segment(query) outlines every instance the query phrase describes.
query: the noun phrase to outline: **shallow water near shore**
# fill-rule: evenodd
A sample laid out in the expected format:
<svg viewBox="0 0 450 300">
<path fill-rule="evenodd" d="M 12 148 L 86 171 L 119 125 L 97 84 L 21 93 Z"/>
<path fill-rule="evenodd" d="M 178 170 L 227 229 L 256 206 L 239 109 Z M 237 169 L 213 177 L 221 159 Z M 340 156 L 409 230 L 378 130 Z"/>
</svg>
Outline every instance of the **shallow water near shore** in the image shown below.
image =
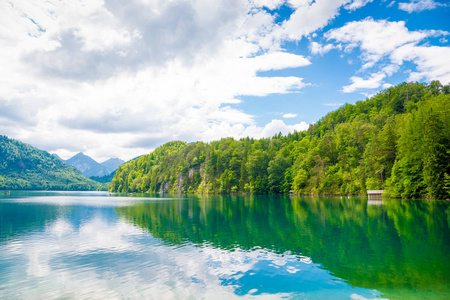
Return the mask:
<svg viewBox="0 0 450 300">
<path fill-rule="evenodd" d="M 450 202 L 412 201 L 393 199 L 370 202 L 366 198 L 263 196 L 205 196 L 111 195 L 101 192 L 0 192 L 0 299 L 232 299 L 236 298 L 277 299 L 450 299 Z"/>
</svg>

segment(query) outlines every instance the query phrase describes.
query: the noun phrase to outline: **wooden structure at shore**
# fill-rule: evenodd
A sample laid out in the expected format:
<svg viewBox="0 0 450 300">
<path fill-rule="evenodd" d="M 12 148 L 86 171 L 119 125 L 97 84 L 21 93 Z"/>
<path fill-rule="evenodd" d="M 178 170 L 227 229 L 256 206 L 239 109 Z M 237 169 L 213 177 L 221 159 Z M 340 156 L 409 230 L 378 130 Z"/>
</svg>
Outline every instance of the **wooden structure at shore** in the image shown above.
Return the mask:
<svg viewBox="0 0 450 300">
<path fill-rule="evenodd" d="M 384 190 L 367 190 L 367 194 L 369 199 L 377 199 L 382 198 L 382 193 L 383 195 Z"/>
</svg>

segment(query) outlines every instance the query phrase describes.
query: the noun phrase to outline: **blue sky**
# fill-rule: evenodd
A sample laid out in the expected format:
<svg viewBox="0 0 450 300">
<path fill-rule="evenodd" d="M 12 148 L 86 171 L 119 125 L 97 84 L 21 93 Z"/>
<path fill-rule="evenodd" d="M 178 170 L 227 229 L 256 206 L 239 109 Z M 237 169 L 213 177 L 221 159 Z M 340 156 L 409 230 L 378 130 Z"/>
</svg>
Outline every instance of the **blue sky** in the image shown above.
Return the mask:
<svg viewBox="0 0 450 300">
<path fill-rule="evenodd" d="M 81 151 L 100 161 L 113 157 L 128 159 L 151 151 L 162 143 L 173 140 L 194 141 L 210 141 L 230 136 L 237 138 L 249 136 L 256 138 L 273 136 L 277 131 L 286 134 L 295 130 L 305 130 L 309 125 L 343 104 L 365 99 L 385 88 L 407 81 L 429 82 L 436 79 L 445 84 L 450 83 L 450 6 L 448 1 L 426 0 L 315 0 L 132 0 L 128 1 L 106 0 L 48 1 L 8 0 L 0 4 L 0 133 L 67 158 Z"/>
<path fill-rule="evenodd" d="M 259 124 L 263 125 L 282 112 L 291 110 L 297 117 L 284 121 L 289 124 L 305 120 L 308 124 L 315 122 L 329 112 L 334 110 L 344 103 L 354 103 L 359 100 L 363 100 L 383 89 L 383 84 L 375 88 L 362 88 L 350 93 L 343 92 L 343 87 L 350 84 L 349 79 L 353 76 L 370 77 L 371 70 L 361 70 L 361 51 L 357 49 L 347 52 L 334 49 L 322 55 L 312 55 L 311 50 L 311 42 L 328 43 L 324 35 L 335 28 L 339 28 L 350 22 L 362 21 L 368 18 L 375 20 L 386 20 L 390 22 L 405 22 L 405 26 L 409 31 L 432 30 L 450 31 L 450 6 L 446 1 L 364 1 L 368 4 L 356 10 L 339 9 L 339 15 L 329 21 L 327 25 L 313 33 L 315 37 L 304 38 L 299 41 L 283 43 L 283 47 L 286 51 L 308 57 L 312 64 L 306 67 L 267 72 L 263 75 L 272 76 L 299 76 L 305 78 L 310 85 L 302 89 L 298 94 L 280 95 L 274 95 L 266 101 L 249 97 L 240 105 L 244 110 L 254 115 Z M 417 68 L 412 62 L 407 62 L 396 72 L 383 80 L 386 87 L 390 84 L 395 85 L 405 81 L 409 81 L 409 73 Z M 427 38 L 420 43 L 445 47 L 450 46 L 448 32 L 440 36 Z M 286 2 L 285 4 L 273 10 L 267 10 L 272 14 L 279 15 L 278 21 L 282 22 L 289 19 L 293 11 Z M 399 8 L 400 3 L 413 4 L 418 4 L 417 8 L 411 12 Z M 429 78 L 420 78 L 418 82 L 429 82 Z M 257 104 L 264 101 L 264 105 Z M 278 99 L 274 103 L 272 99 Z"/>
</svg>

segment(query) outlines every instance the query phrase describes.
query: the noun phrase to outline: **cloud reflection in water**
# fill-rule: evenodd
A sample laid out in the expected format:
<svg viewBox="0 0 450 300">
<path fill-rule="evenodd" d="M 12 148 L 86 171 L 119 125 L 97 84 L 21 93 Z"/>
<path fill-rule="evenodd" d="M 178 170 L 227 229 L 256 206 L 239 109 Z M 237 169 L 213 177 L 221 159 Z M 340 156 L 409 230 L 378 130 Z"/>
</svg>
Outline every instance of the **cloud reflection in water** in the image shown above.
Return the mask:
<svg viewBox="0 0 450 300">
<path fill-rule="evenodd" d="M 6 298 L 28 299 L 32 298 L 49 299 L 55 298 L 132 299 L 226 299 L 243 298 L 273 299 L 306 297 L 304 293 L 297 292 L 303 288 L 311 296 L 323 297 L 334 295 L 334 298 L 348 299 L 360 294 L 369 297 L 378 296 L 377 292 L 351 287 L 315 264 L 309 258 L 287 253 L 279 254 L 263 249 L 242 250 L 238 247 L 232 250 L 216 247 L 206 244 L 200 246 L 187 242 L 182 245 L 167 245 L 144 230 L 116 217 L 112 208 L 96 208 L 88 213 L 84 211 L 86 207 L 74 206 L 69 209 L 61 211 L 57 218 L 46 223 L 43 229 L 35 228 L 31 231 L 15 237 L 0 248 L 0 292 Z"/>
</svg>

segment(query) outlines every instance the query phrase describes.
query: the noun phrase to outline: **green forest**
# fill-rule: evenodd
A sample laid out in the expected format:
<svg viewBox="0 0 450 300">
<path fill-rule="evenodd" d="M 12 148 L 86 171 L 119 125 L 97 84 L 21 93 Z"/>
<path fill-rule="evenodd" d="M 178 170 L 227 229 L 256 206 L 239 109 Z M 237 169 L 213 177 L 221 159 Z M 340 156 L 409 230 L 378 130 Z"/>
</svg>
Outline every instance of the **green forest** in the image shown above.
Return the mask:
<svg viewBox="0 0 450 300">
<path fill-rule="evenodd" d="M 65 164 L 52 155 L 45 151 L 39 150 L 19 141 L 0 135 L 0 190 L 96 190 L 100 188 L 101 184 L 85 177 L 75 168 Z"/>
<path fill-rule="evenodd" d="M 369 99 L 352 104 L 347 104 L 328 114 L 304 132 L 295 132 L 286 136 L 278 134 L 270 138 L 258 139 L 246 138 L 238 140 L 227 138 L 209 143 L 200 142 L 188 144 L 181 141 L 175 141 L 164 144 L 150 154 L 142 156 L 119 167 L 110 186 L 111 192 L 143 192 L 194 193 L 198 194 L 211 193 L 279 194 L 292 192 L 296 194 L 325 195 L 365 195 L 367 190 L 383 189 L 388 197 L 445 199 L 450 198 L 450 87 L 433 80 L 430 84 L 412 83 L 403 83 L 380 92 Z"/>
</svg>

